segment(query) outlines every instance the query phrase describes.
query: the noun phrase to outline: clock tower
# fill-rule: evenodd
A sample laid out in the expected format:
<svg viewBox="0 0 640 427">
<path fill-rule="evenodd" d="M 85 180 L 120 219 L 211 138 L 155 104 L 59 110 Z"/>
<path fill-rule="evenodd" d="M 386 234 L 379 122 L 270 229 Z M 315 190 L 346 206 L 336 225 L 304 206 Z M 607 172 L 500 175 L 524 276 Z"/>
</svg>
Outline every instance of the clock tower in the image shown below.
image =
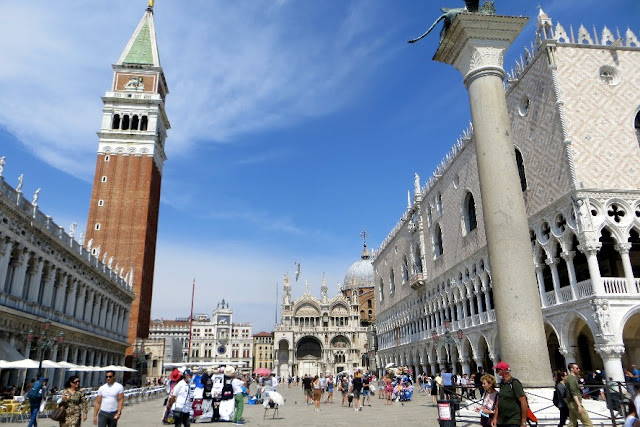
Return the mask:
<svg viewBox="0 0 640 427">
<path fill-rule="evenodd" d="M 168 90 L 158 52 L 153 15 L 153 3 L 149 1 L 149 5 L 120 58 L 113 66 L 114 73 L 111 87 L 102 98 L 104 104 L 101 128 L 98 134 L 99 140 L 97 161 L 86 231 L 87 247 L 98 257 L 118 274 L 129 282 L 136 296 L 131 308 L 128 335 L 129 343 L 133 344 L 136 338 L 148 338 L 151 309 L 162 172 L 165 159 L 165 141 L 170 124 L 165 111 L 165 100 Z"/>
</svg>

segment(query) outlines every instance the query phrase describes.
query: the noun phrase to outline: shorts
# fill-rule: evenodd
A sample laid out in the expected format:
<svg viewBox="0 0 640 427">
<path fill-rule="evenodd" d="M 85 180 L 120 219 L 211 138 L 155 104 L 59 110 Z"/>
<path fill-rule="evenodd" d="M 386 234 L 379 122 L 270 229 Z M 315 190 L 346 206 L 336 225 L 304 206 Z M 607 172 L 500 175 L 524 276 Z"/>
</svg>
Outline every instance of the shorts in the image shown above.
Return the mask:
<svg viewBox="0 0 640 427">
<path fill-rule="evenodd" d="M 363 389 L 362 392 L 362 396 L 365 397 L 369 396 L 370 394 L 370 390 L 367 389 Z"/>
<path fill-rule="evenodd" d="M 356 399 L 360 397 L 361 392 L 362 391 L 358 389 L 354 389 L 353 392 L 354 398 L 356 398 Z"/>
<path fill-rule="evenodd" d="M 305 389 L 305 395 L 311 397 L 312 395 L 313 390 L 311 389 Z"/>
<path fill-rule="evenodd" d="M 320 389 L 317 389 L 313 390 L 313 399 L 315 400 L 319 400 L 321 396 L 322 393 Z"/>
</svg>

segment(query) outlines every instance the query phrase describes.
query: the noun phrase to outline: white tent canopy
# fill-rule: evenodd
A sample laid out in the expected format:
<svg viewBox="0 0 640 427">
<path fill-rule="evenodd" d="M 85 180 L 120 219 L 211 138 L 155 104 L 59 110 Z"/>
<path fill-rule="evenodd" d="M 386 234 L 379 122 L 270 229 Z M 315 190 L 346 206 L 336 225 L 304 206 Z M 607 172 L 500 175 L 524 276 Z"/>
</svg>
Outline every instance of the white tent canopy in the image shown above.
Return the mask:
<svg viewBox="0 0 640 427">
<path fill-rule="evenodd" d="M 109 371 L 110 370 L 118 372 L 137 372 L 137 370 L 123 366 L 111 365 L 103 367 L 78 365 L 68 362 L 56 362 L 49 360 L 42 360 L 42 369 L 66 369 L 70 371 L 81 372 Z M 0 369 L 37 369 L 39 366 L 39 361 L 28 359 L 22 359 L 13 361 L 0 360 Z"/>
</svg>

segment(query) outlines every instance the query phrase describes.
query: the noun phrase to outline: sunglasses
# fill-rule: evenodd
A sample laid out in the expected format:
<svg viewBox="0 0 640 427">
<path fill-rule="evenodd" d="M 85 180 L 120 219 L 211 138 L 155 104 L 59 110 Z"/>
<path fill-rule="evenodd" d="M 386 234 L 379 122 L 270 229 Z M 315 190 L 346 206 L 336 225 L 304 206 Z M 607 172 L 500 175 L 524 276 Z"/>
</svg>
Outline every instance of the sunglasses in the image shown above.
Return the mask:
<svg viewBox="0 0 640 427">
<path fill-rule="evenodd" d="M 112 378 L 115 376 L 111 375 L 107 375 L 104 377 L 108 378 Z"/>
<path fill-rule="evenodd" d="M 80 380 L 75 380 L 77 381 L 74 381 L 71 383 L 78 384 L 80 383 Z"/>
</svg>

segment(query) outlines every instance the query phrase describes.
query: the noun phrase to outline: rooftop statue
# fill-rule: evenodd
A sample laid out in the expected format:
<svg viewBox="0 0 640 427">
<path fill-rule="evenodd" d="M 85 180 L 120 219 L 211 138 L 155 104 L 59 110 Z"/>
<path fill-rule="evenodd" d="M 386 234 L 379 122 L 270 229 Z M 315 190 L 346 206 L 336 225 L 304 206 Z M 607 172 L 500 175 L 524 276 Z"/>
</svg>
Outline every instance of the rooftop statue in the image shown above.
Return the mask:
<svg viewBox="0 0 640 427">
<path fill-rule="evenodd" d="M 478 13 L 487 15 L 491 15 L 495 14 L 495 7 L 493 1 L 485 1 L 481 7 L 479 7 L 479 0 L 465 0 L 466 7 L 462 8 L 441 8 L 442 14 L 431 26 L 426 32 L 417 38 L 407 41 L 410 43 L 415 43 L 428 35 L 440 21 L 444 19 L 444 24 L 440 34 L 440 43 L 444 38 L 447 31 L 453 22 L 456 16 L 461 13 Z"/>
</svg>

